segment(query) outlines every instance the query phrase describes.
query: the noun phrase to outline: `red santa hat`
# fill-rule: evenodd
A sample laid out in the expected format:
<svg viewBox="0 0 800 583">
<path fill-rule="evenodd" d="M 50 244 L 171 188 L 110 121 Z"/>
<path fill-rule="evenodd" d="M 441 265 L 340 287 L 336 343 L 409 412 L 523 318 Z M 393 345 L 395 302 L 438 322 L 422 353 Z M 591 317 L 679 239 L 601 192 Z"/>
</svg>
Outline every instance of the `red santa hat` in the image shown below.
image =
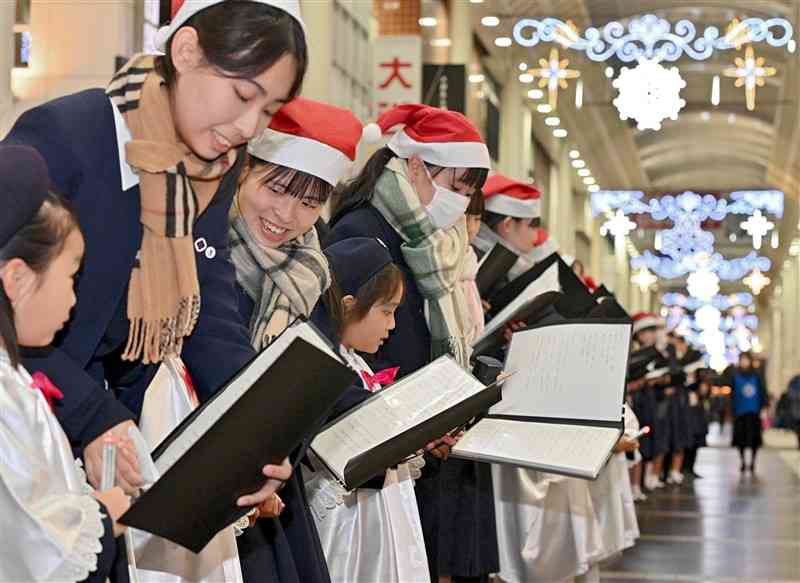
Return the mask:
<svg viewBox="0 0 800 583">
<path fill-rule="evenodd" d="M 155 45 L 159 51 L 165 51 L 168 40 L 180 28 L 195 14 L 214 5 L 221 3 L 226 0 L 179 0 L 173 3 L 170 25 L 159 28 L 156 34 Z M 298 0 L 250 0 L 250 1 L 275 7 L 282 10 L 291 16 L 300 24 L 304 34 L 307 33 L 302 17 Z"/>
<path fill-rule="evenodd" d="M 260 135 L 249 142 L 247 151 L 256 158 L 298 170 L 317 177 L 334 186 L 349 174 L 355 159 L 357 147 L 362 135 L 362 124 L 350 111 L 324 103 L 298 97 L 281 108 L 272 119 L 268 128 Z"/>
<path fill-rule="evenodd" d="M 499 174 L 495 174 L 487 179 L 483 189 L 486 211 L 510 217 L 525 219 L 539 218 L 541 214 L 541 193 L 536 187 L 507 177 Z"/>
<path fill-rule="evenodd" d="M 662 327 L 662 320 L 655 314 L 651 312 L 640 312 L 633 315 L 632 319 L 633 321 L 633 331 L 634 335 L 641 331 L 648 329 Z"/>
<path fill-rule="evenodd" d="M 385 111 L 375 123 L 368 124 L 364 129 L 364 138 L 367 143 L 375 143 L 393 128 L 402 124 L 403 128 L 393 134 L 387 145 L 398 157 L 407 158 L 416 155 L 426 162 L 440 167 L 491 168 L 491 160 L 487 146 L 477 129 L 466 117 L 459 113 L 421 104 L 404 104 Z"/>
</svg>

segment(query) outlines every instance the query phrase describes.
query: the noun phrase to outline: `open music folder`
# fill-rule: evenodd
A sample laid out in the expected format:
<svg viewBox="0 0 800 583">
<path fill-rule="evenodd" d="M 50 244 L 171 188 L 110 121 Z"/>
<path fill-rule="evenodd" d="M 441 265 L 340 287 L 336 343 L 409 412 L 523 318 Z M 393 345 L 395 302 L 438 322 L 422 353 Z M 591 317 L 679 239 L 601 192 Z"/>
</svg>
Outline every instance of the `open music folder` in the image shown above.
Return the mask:
<svg viewBox="0 0 800 583">
<path fill-rule="evenodd" d="M 563 292 L 564 296 L 557 304 L 557 310 L 566 318 L 582 318 L 598 304 L 595 299 L 571 268 L 556 252 L 549 256 L 493 294 L 489 299 L 494 315 L 504 309 L 518 298 L 531 283 L 541 278 L 553 265 L 557 265 L 559 290 Z"/>
<path fill-rule="evenodd" d="M 305 439 L 318 428 L 340 395 L 355 381 L 356 377 L 325 338 L 307 321 L 289 328 L 239 372 L 211 399 L 189 415 L 152 453 L 155 464 L 161 476 L 130 508 L 120 519 L 123 524 L 149 532 L 197 552 L 201 551 L 216 534 L 250 510 L 236 505 L 238 497 L 257 491 L 266 482 L 261 469 L 268 464 L 279 464 Z"/>
<path fill-rule="evenodd" d="M 623 405 L 625 397 L 625 382 L 632 326 L 629 320 L 566 320 L 513 333 L 504 370 L 515 373 L 503 386 L 502 401 L 491 408 L 488 415 L 471 428 L 452 450 L 452 456 L 487 462 L 508 464 L 586 479 L 595 479 L 606 462 L 623 429 Z"/>
<path fill-rule="evenodd" d="M 433 441 L 483 413 L 500 400 L 500 391 L 497 384 L 485 386 L 448 356 L 443 356 L 423 368 L 375 394 L 331 423 L 318 434 L 311 445 L 311 449 L 337 480 L 348 490 L 353 490 Z"/>
<path fill-rule="evenodd" d="M 500 243 L 496 243 L 480 262 L 476 279 L 476 283 L 481 297 L 488 297 L 492 291 L 498 284 L 508 273 L 518 259 L 518 255 L 506 246 Z"/>
<path fill-rule="evenodd" d="M 517 296 L 486 323 L 483 334 L 473 342 L 473 350 L 476 355 L 484 354 L 505 343 L 503 333 L 506 325 L 513 321 L 528 321 L 539 313 L 543 307 L 552 303 L 556 299 L 548 292 L 560 292 L 560 286 L 558 272 L 558 265 L 553 263 L 539 275 L 539 277 L 529 283 Z"/>
</svg>

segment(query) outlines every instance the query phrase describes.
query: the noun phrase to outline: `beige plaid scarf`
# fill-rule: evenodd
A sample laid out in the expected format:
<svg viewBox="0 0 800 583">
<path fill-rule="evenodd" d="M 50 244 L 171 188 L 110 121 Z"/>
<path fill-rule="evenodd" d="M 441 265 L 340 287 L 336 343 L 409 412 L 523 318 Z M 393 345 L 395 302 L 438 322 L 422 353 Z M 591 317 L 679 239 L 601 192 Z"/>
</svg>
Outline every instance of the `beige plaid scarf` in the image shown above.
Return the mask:
<svg viewBox="0 0 800 583">
<path fill-rule="evenodd" d="M 153 55 L 136 55 L 115 75 L 106 91 L 122 115 L 134 139 L 126 145 L 126 162 L 135 169 L 140 179 L 141 220 L 144 238 L 131 275 L 128 296 L 129 339 L 122 358 L 129 360 L 141 360 L 146 364 L 161 362 L 165 356 L 180 353 L 184 339 L 192 332 L 200 312 L 200 294 L 192 232 L 195 220 L 207 207 L 217 190 L 222 177 L 233 165 L 237 153 L 233 149 L 213 162 L 207 162 L 195 156 L 189 148 L 179 140 L 175 130 L 166 83 L 154 70 Z"/>
</svg>

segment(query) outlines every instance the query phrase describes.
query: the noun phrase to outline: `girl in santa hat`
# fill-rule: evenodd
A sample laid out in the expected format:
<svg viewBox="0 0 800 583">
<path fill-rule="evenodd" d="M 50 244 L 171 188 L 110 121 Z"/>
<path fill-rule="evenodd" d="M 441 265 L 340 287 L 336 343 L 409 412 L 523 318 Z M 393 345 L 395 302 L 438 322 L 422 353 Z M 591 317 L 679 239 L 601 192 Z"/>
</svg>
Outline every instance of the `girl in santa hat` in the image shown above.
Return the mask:
<svg viewBox="0 0 800 583">
<path fill-rule="evenodd" d="M 57 414 L 72 444 L 82 453 L 90 481 L 97 486 L 101 477 L 103 436 L 108 430 L 124 438 L 142 408 L 145 392 L 157 364 L 172 356 L 181 356 L 193 378 L 200 400 L 207 400 L 255 354 L 237 311 L 234 268 L 227 260 L 228 214 L 243 161 L 241 146 L 267 126 L 271 117 L 299 92 L 307 65 L 307 45 L 297 0 L 187 0 L 173 16 L 171 24 L 158 32 L 157 43 L 164 55 L 136 55 L 114 76 L 107 90 L 92 89 L 52 101 L 22 114 L 5 141 L 33 145 L 48 162 L 54 187 L 69 199 L 78 215 L 86 243 L 85 265 L 77 289 L 77 303 L 70 321 L 52 351 L 24 359 L 28 368 L 45 370 L 65 395 Z M 290 472 L 289 462 L 280 467 L 266 466 L 264 487 L 237 501 L 244 507 L 266 502 Z M 231 531 L 214 581 L 242 578 Z M 134 456 L 120 455 L 117 482 L 133 493 L 143 482 Z"/>
<path fill-rule="evenodd" d="M 414 372 L 442 354 L 449 353 L 464 367 L 469 367 L 470 347 L 467 340 L 469 313 L 459 280 L 468 247 L 465 214 L 471 195 L 485 183 L 491 163 L 488 149 L 476 128 L 461 114 L 424 105 L 410 104 L 387 110 L 367 132 L 374 139 L 398 125 L 405 126 L 391 136 L 390 142 L 371 157 L 360 174 L 341 189 L 329 239 L 331 243 L 353 237 L 377 237 L 386 243 L 393 260 L 406 276 L 406 299 L 396 312 L 397 327 L 377 355 L 379 369 L 399 365 L 401 377 Z M 431 576 L 478 577 L 497 571 L 497 547 L 489 465 L 452 460 L 443 465 L 450 468 L 438 473 L 439 460 L 430 459 L 416 488 Z M 436 453 L 444 458 L 453 439 L 448 439 Z"/>
<path fill-rule="evenodd" d="M 332 284 L 329 264 L 322 250 L 315 225 L 336 184 L 349 174 L 362 133 L 362 124 L 350 111 L 319 102 L 298 97 L 277 112 L 267 129 L 248 144 L 249 160 L 231 212 L 231 260 L 236 270 L 239 311 L 248 328 L 252 347 L 260 351 L 299 317 L 308 318 L 321 296 Z M 278 583 L 324 583 L 330 580 L 320 540 L 309 511 L 301 472 L 295 472 L 282 491 L 255 511 L 261 517 L 237 538 L 245 581 L 274 581 Z"/>
</svg>

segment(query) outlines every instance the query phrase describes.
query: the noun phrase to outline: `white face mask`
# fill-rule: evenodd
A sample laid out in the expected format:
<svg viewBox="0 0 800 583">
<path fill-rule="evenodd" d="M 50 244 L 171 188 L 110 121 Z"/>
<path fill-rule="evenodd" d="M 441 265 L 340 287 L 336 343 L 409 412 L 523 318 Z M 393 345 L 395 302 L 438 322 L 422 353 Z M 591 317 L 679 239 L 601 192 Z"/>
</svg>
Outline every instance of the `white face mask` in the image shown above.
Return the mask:
<svg viewBox="0 0 800 583">
<path fill-rule="evenodd" d="M 446 188 L 436 183 L 427 168 L 425 167 L 426 174 L 430 178 L 434 188 L 434 194 L 431 203 L 425 207 L 425 209 L 433 224 L 437 229 L 447 229 L 453 226 L 465 213 L 469 205 L 470 201 L 469 197 L 460 194 Z"/>
</svg>

